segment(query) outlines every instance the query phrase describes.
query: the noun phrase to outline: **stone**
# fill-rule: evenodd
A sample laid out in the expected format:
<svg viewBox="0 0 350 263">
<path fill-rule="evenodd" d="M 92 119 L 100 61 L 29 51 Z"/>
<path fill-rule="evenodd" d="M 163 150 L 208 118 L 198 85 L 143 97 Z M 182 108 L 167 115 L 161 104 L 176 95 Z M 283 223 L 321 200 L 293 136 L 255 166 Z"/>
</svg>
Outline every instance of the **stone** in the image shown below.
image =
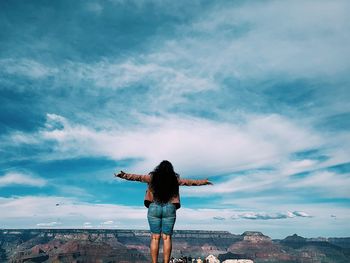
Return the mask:
<svg viewBox="0 0 350 263">
<path fill-rule="evenodd" d="M 222 262 L 223 263 L 255 263 L 251 260 L 247 259 L 229 259 Z"/>
<path fill-rule="evenodd" d="M 220 261 L 213 255 L 208 255 L 210 256 L 206 257 L 206 262 L 209 263 L 220 263 Z"/>
</svg>

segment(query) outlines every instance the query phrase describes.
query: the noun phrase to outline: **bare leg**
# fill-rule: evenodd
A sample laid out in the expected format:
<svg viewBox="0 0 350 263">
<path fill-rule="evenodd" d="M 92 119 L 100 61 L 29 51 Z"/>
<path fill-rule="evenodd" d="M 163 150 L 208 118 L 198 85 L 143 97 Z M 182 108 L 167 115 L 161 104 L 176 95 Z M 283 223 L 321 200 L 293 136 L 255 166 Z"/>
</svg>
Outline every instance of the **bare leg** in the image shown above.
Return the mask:
<svg viewBox="0 0 350 263">
<path fill-rule="evenodd" d="M 172 240 L 170 235 L 162 234 L 162 238 L 164 243 L 163 246 L 163 255 L 164 263 L 169 263 L 170 259 L 170 257 L 172 249 Z"/>
<path fill-rule="evenodd" d="M 151 240 L 150 249 L 151 253 L 152 263 L 157 263 L 158 260 L 159 248 L 160 234 L 151 234 Z"/>
</svg>

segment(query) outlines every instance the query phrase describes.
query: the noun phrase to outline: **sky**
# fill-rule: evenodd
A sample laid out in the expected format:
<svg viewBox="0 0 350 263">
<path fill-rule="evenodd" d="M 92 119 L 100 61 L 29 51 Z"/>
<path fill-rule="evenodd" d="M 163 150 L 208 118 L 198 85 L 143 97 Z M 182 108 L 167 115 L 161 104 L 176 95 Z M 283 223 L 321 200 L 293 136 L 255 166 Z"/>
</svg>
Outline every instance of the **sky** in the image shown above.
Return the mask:
<svg viewBox="0 0 350 263">
<path fill-rule="evenodd" d="M 148 229 L 147 210 L 142 204 L 147 184 L 116 179 L 112 174 L 121 170 L 131 173 L 148 174 L 163 160 L 170 160 L 182 178 L 209 179 L 214 185 L 180 188 L 182 206 L 177 212 L 175 229 L 225 230 L 238 235 L 246 231 L 259 231 L 274 238 L 282 238 L 296 233 L 305 237 L 337 237 L 350 236 L 350 74 L 350 32 L 349 1 L 334 0 L 308 1 L 176 1 L 164 0 L 12 1 L 2 0 L 0 4 L 0 228 L 115 228 Z"/>
</svg>

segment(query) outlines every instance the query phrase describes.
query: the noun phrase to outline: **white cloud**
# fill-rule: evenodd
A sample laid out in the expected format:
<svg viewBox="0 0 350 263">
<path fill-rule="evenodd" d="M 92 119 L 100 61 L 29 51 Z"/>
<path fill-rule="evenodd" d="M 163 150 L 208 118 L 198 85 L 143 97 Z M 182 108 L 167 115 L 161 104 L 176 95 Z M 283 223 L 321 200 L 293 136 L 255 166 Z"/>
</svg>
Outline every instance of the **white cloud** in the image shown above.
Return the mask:
<svg viewBox="0 0 350 263">
<path fill-rule="evenodd" d="M 8 213 L 0 215 L 2 219 L 6 218 L 8 219 L 17 217 L 32 217 L 32 216 L 52 218 L 58 218 L 65 215 L 68 218 L 83 218 L 81 219 L 91 218 L 103 220 L 113 216 L 120 219 L 126 219 L 130 220 L 137 219 L 144 217 L 145 213 L 144 209 L 135 209 L 131 207 L 109 204 L 92 204 L 80 202 L 73 198 L 55 197 L 42 197 L 28 196 L 26 197 L 0 198 L 0 205 L 1 209 L 8 209 Z M 9 209 L 16 207 L 19 209 Z M 110 220 L 106 220 L 102 222 L 107 222 Z M 61 204 L 58 206 L 55 204 Z"/>
<path fill-rule="evenodd" d="M 114 223 L 114 221 L 113 220 L 109 220 L 104 222 L 100 223 L 103 225 L 110 225 Z"/>
<path fill-rule="evenodd" d="M 347 50 L 350 40 L 350 35 L 347 29 L 350 21 L 345 10 L 349 8 L 349 1 L 305 1 L 301 4 L 297 1 L 254 1 L 238 5 L 218 4 L 204 16 L 199 16 L 198 20 L 193 22 L 191 27 L 180 27 L 183 38 L 171 42 L 162 50 L 172 50 L 172 56 L 174 60 L 189 61 L 198 68 L 206 70 L 209 76 L 219 72 L 224 75 L 246 80 L 250 78 L 257 79 L 280 75 L 287 76 L 292 78 L 299 77 L 312 78 L 318 76 L 331 76 L 340 74 L 344 75 L 349 69 L 349 54 Z M 194 38 L 192 34 L 202 34 L 203 38 Z"/>
<path fill-rule="evenodd" d="M 292 212 L 286 211 L 288 212 L 271 213 L 255 212 L 251 212 L 239 214 L 234 215 L 231 219 L 235 219 L 242 218 L 240 219 L 260 220 L 266 220 L 281 219 L 285 219 L 299 217 L 313 217 L 308 214 L 308 213 L 301 211 L 296 211 Z"/>
<path fill-rule="evenodd" d="M 30 59 L 10 60 L 1 60 L 0 67 L 5 72 L 38 78 L 49 76 L 55 79 L 51 89 L 72 86 L 86 90 L 115 89 L 142 86 L 148 89 L 145 99 L 148 108 L 160 113 L 182 102 L 191 103 L 184 95 L 211 90 L 219 91 L 224 86 L 227 79 L 242 80 L 250 85 L 257 85 L 252 90 L 252 97 L 263 93 L 264 87 L 260 81 L 273 80 L 293 81 L 297 79 L 308 78 L 318 79 L 328 77 L 330 81 L 339 81 L 341 76 L 347 76 L 350 66 L 350 53 L 348 49 L 350 38 L 348 31 L 349 18 L 345 11 L 349 6 L 348 1 L 305 1 L 301 4 L 294 1 L 269 1 L 262 3 L 256 1 L 240 4 L 218 3 L 186 25 L 178 24 L 176 31 L 178 38 L 166 39 L 159 38 L 156 46 L 151 49 L 153 53 L 145 53 L 121 60 L 114 57 L 104 58 L 92 64 L 69 61 L 54 67 Z M 239 98 L 245 95 L 240 92 L 238 87 L 233 84 L 229 87 L 232 92 L 231 96 Z M 88 7 L 98 13 L 101 9 L 100 3 L 87 3 Z M 342 96 L 338 96 L 334 101 L 347 100 Z M 344 104 L 340 103 L 341 111 Z M 320 91 L 320 97 L 325 95 Z"/>
<path fill-rule="evenodd" d="M 280 176 L 274 173 L 264 172 L 256 172 L 252 174 L 236 175 L 231 175 L 229 179 L 219 183 L 215 183 L 215 184 L 211 186 L 195 187 L 190 188 L 184 187 L 182 189 L 184 196 L 200 196 L 217 195 L 230 194 L 238 192 L 250 192 L 254 193 L 262 190 L 267 189 L 273 186 L 281 180 Z"/>
<path fill-rule="evenodd" d="M 168 66 L 159 65 L 151 62 L 139 63 L 133 61 L 129 61 L 119 64 L 107 61 L 103 61 L 95 65 L 88 66 L 83 64 L 78 66 L 82 71 L 81 75 L 85 77 L 87 76 L 94 81 L 97 87 L 105 87 L 120 88 L 129 86 L 136 83 L 151 84 L 151 86 L 155 86 L 162 90 L 163 96 L 167 93 L 175 94 L 190 93 L 214 88 L 216 85 L 207 78 L 198 76 L 198 74 L 193 74 L 193 72 Z M 72 64 L 72 72 L 74 75 L 74 70 L 75 64 Z"/>
<path fill-rule="evenodd" d="M 141 56 L 136 58 L 123 61 L 105 58 L 98 62 L 91 64 L 69 61 L 64 64 L 55 67 L 30 59 L 4 59 L 0 60 L 0 69 L 9 74 L 28 77 L 36 79 L 48 77 L 54 78 L 55 82 L 51 85 L 51 89 L 56 88 L 58 83 L 60 89 L 67 84 L 78 87 L 83 84 L 85 89 L 121 89 L 136 85 L 146 86 L 151 90 L 150 94 L 158 94 L 152 98 L 161 104 L 166 108 L 185 100 L 181 97 L 185 94 L 189 94 L 219 88 L 214 79 L 192 68 L 183 68 L 173 65 L 161 64 L 146 57 Z M 155 106 L 159 107 L 159 103 Z M 85 85 L 88 81 L 88 86 Z"/>
<path fill-rule="evenodd" d="M 330 184 L 325 183 L 329 178 L 313 176 L 308 179 L 298 180 L 291 180 L 289 176 L 302 171 L 315 170 L 340 163 L 347 159 L 344 154 L 334 154 L 329 160 L 322 162 L 310 159 L 294 160 L 288 157 L 292 153 L 313 148 L 322 148 L 326 140 L 305 125 L 278 115 L 245 115 L 242 122 L 236 123 L 225 123 L 196 118 L 180 118 L 175 116 L 151 117 L 139 115 L 141 125 L 126 130 L 119 127 L 110 127 L 106 129 L 97 129 L 72 122 L 62 116 L 48 113 L 45 128 L 40 130 L 36 135 L 28 134 L 30 138 L 34 138 L 37 143 L 55 142 L 54 156 L 46 155 L 42 158 L 68 158 L 86 156 L 105 156 L 116 160 L 128 158 L 136 158 L 141 160 L 132 167 L 126 168 L 131 172 L 146 173 L 162 160 L 167 159 L 173 162 L 177 171 L 184 176 L 195 176 L 208 177 L 232 173 L 230 177 L 222 182 L 209 186 L 182 189 L 184 196 L 200 196 L 230 194 L 238 192 L 253 193 L 259 191 L 276 188 L 285 189 L 300 187 L 318 187 L 320 194 L 326 196 L 334 192 L 334 196 L 347 196 L 347 188 L 349 184 L 345 176 L 335 176 Z M 264 167 L 274 167 L 274 170 L 255 170 L 243 174 L 235 173 L 243 170 Z M 68 188 L 63 191 L 78 193 L 82 196 L 87 196 L 86 192 L 72 188 Z M 113 175 L 106 175 L 111 181 Z M 338 192 L 333 189 L 344 189 Z M 22 134 L 23 139 L 25 142 L 25 134 Z"/>
<path fill-rule="evenodd" d="M 329 178 L 313 176 L 308 179 L 298 180 L 290 180 L 290 175 L 307 170 L 315 170 L 340 163 L 345 160 L 341 154 L 336 155 L 324 162 L 307 159 L 297 160 L 289 159 L 289 155 L 297 151 L 323 147 L 325 140 L 311 129 L 297 122 L 278 115 L 246 115 L 243 121 L 235 124 L 223 123 L 196 118 L 181 118 L 174 116 L 155 117 L 139 116 L 142 125 L 126 130 L 119 127 L 111 127 L 107 129 L 98 129 L 74 123 L 63 117 L 55 114 L 48 114 L 44 129 L 40 130 L 36 135 L 28 134 L 30 138 L 35 137 L 37 143 L 55 142 L 54 157 L 46 154 L 44 158 L 68 158 L 86 156 L 105 156 L 116 160 L 128 158 L 136 158 L 141 160 L 132 167 L 127 168 L 130 172 L 145 173 L 149 171 L 163 159 L 167 159 L 173 162 L 177 171 L 186 177 L 197 175 L 204 177 L 209 177 L 227 173 L 233 173 L 230 177 L 222 182 L 209 186 L 182 189 L 184 196 L 200 196 L 230 194 L 238 192 L 253 192 L 276 188 L 287 189 L 298 187 L 319 187 L 321 195 L 328 195 L 334 191 L 337 197 L 346 194 L 349 183 L 344 176 L 335 176 L 331 183 L 325 183 Z M 274 170 L 252 170 L 252 172 L 241 174 L 235 172 L 263 167 L 274 167 Z M 64 191 L 80 193 L 84 197 L 87 193 L 80 191 L 76 192 L 73 187 Z M 112 180 L 112 175 L 106 175 L 110 180 Z M 321 191 L 326 188 L 332 191 Z M 344 189 L 338 192 L 333 189 Z M 330 184 L 335 188 L 329 189 Z"/>
<path fill-rule="evenodd" d="M 44 178 L 35 177 L 31 175 L 17 172 L 10 172 L 2 176 L 0 176 L 0 187 L 2 187 L 14 185 L 25 185 L 30 186 L 41 187 L 46 186 L 47 182 Z"/>
<path fill-rule="evenodd" d="M 218 3 L 186 25 L 178 24 L 176 32 L 179 37 L 170 40 L 159 38 L 154 52 L 134 56 L 123 61 L 115 58 L 104 58 L 92 64 L 69 61 L 56 68 L 30 59 L 4 59 L 0 61 L 0 67 L 4 72 L 40 78 L 51 75 L 59 82 L 73 86 L 84 81 L 84 88 L 88 82 L 95 88 L 110 88 L 117 89 L 139 84 L 148 86 L 158 96 L 153 100 L 164 99 L 163 107 L 167 108 L 167 103 L 183 101 L 183 94 L 221 88 L 223 79 L 228 78 L 259 80 L 281 75 L 290 79 L 340 75 L 348 72 L 350 56 L 348 50 L 350 35 L 348 31 L 349 19 L 346 11 L 349 7 L 348 1 L 305 1 L 301 4 L 295 1 L 269 1 L 262 3 L 257 1 L 238 4 Z M 85 5 L 87 9 L 98 14 L 104 9 L 100 3 L 90 2 Z"/>
<path fill-rule="evenodd" d="M 11 145 L 29 144 L 35 144 L 39 143 L 39 142 L 36 136 L 30 136 L 30 135 L 20 131 L 15 131 L 10 135 L 10 139 L 13 144 Z"/>
<path fill-rule="evenodd" d="M 292 233 L 313 232 L 314 236 L 318 235 L 316 231 L 329 233 L 322 236 L 330 236 L 334 235 L 345 236 L 350 235 L 344 233 L 350 233 L 350 228 L 344 224 L 350 215 L 347 207 L 340 205 L 331 201 L 327 202 L 315 202 L 301 196 L 296 192 L 287 195 L 281 194 L 275 194 L 272 190 L 270 194 L 258 197 L 253 194 L 249 196 L 226 197 L 224 202 L 219 202 L 225 207 L 237 207 L 238 209 L 233 214 L 231 219 L 236 220 L 240 220 L 238 224 L 249 225 L 255 221 L 257 228 L 270 230 L 279 228 L 281 232 L 289 231 Z M 240 216 L 246 213 L 276 216 L 280 214 L 294 218 L 291 220 L 273 220 L 273 225 L 270 220 L 243 220 Z M 341 218 L 341 222 L 338 226 L 331 221 L 335 219 L 330 215 L 337 215 L 337 219 Z M 311 198 L 319 198 L 319 196 L 315 196 L 311 194 Z"/>
<path fill-rule="evenodd" d="M 112 220 L 108 220 L 103 222 L 102 222 L 97 226 L 100 228 L 120 228 L 121 225 Z"/>
<path fill-rule="evenodd" d="M 89 222 L 84 222 L 83 227 L 86 228 L 91 228 L 94 226 Z"/>
<path fill-rule="evenodd" d="M 295 211 L 292 213 L 296 216 L 305 217 L 311 217 L 308 213 L 301 211 Z"/>
<path fill-rule="evenodd" d="M 286 187 L 294 189 L 301 189 L 301 188 L 317 190 L 320 196 L 337 197 L 350 198 L 349 186 L 350 188 L 350 178 L 348 173 L 342 174 L 337 173 L 328 171 L 321 171 L 319 172 L 315 172 L 298 180 L 295 180 L 287 184 Z"/>
<path fill-rule="evenodd" d="M 185 187 L 181 189 L 183 196 L 219 196 L 226 195 L 221 204 L 228 205 L 233 199 L 233 204 L 242 202 L 236 197 L 230 198 L 231 194 L 242 193 L 254 195 L 257 193 L 265 191 L 264 198 L 270 198 L 273 200 L 264 200 L 268 203 L 278 201 L 293 202 L 299 198 L 305 202 L 309 201 L 304 199 L 305 196 L 298 197 L 299 194 L 308 191 L 310 195 L 317 195 L 317 198 L 349 198 L 349 192 L 350 180 L 348 174 L 341 174 L 325 171 L 312 173 L 301 178 L 297 177 L 290 177 L 289 174 L 283 175 L 283 170 L 278 170 L 264 172 L 254 171 L 250 174 L 237 175 L 233 175 L 228 179 L 222 182 L 217 183 L 212 186 L 197 187 L 187 188 Z M 258 207 L 257 203 L 252 202 L 253 206 Z"/>
<path fill-rule="evenodd" d="M 223 217 L 218 216 L 214 216 L 213 219 L 216 220 L 221 220 L 219 221 L 224 220 L 226 219 Z"/>
<path fill-rule="evenodd" d="M 253 168 L 265 165 L 277 164 L 291 152 L 302 150 L 322 144 L 321 138 L 310 129 L 303 127 L 295 121 L 290 120 L 278 115 L 257 116 L 251 115 L 246 115 L 243 122 L 235 124 L 223 123 L 196 118 L 181 118 L 174 116 L 153 117 L 139 116 L 141 124 L 131 129 L 112 128 L 95 130 L 94 128 L 70 122 L 69 120 L 54 114 L 48 114 L 46 128 L 39 131 L 37 135 L 38 141 L 45 143 L 49 141 L 56 142 L 55 149 L 56 158 L 60 156 L 107 156 L 112 159 L 137 158 L 143 160 L 136 166 L 131 168 L 138 172 L 147 172 L 162 160 L 167 159 L 171 160 L 180 173 L 189 174 L 202 174 L 209 176 L 221 173 Z"/>
<path fill-rule="evenodd" d="M 35 224 L 39 227 L 53 227 L 61 225 L 61 223 L 59 222 L 57 222 L 53 221 L 55 222 L 40 223 Z"/>
<path fill-rule="evenodd" d="M 0 59 L 0 67 L 1 71 L 6 73 L 9 74 L 22 75 L 30 78 L 37 79 L 43 78 L 48 76 L 53 75 L 58 73 L 58 69 L 56 68 L 45 65 L 35 60 L 31 59 L 24 58 L 22 59 L 14 59 L 10 58 L 8 59 Z"/>
</svg>

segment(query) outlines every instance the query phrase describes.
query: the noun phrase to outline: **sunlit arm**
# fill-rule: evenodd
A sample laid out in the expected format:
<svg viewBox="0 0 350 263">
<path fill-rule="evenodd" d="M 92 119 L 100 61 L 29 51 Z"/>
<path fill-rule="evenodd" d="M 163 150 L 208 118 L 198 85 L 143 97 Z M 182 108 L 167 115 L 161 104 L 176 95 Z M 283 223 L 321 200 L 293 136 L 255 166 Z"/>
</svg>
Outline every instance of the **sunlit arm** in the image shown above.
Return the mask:
<svg viewBox="0 0 350 263">
<path fill-rule="evenodd" d="M 149 183 L 150 181 L 150 175 L 140 175 L 136 174 L 126 173 L 122 171 L 121 170 L 119 174 L 114 173 L 115 177 L 118 177 L 126 180 L 133 181 L 137 181 Z"/>
<path fill-rule="evenodd" d="M 193 179 L 178 179 L 179 185 L 182 186 L 193 186 L 210 185 L 214 185 L 209 181 L 207 180 L 209 179 L 197 179 L 199 180 Z"/>
</svg>

